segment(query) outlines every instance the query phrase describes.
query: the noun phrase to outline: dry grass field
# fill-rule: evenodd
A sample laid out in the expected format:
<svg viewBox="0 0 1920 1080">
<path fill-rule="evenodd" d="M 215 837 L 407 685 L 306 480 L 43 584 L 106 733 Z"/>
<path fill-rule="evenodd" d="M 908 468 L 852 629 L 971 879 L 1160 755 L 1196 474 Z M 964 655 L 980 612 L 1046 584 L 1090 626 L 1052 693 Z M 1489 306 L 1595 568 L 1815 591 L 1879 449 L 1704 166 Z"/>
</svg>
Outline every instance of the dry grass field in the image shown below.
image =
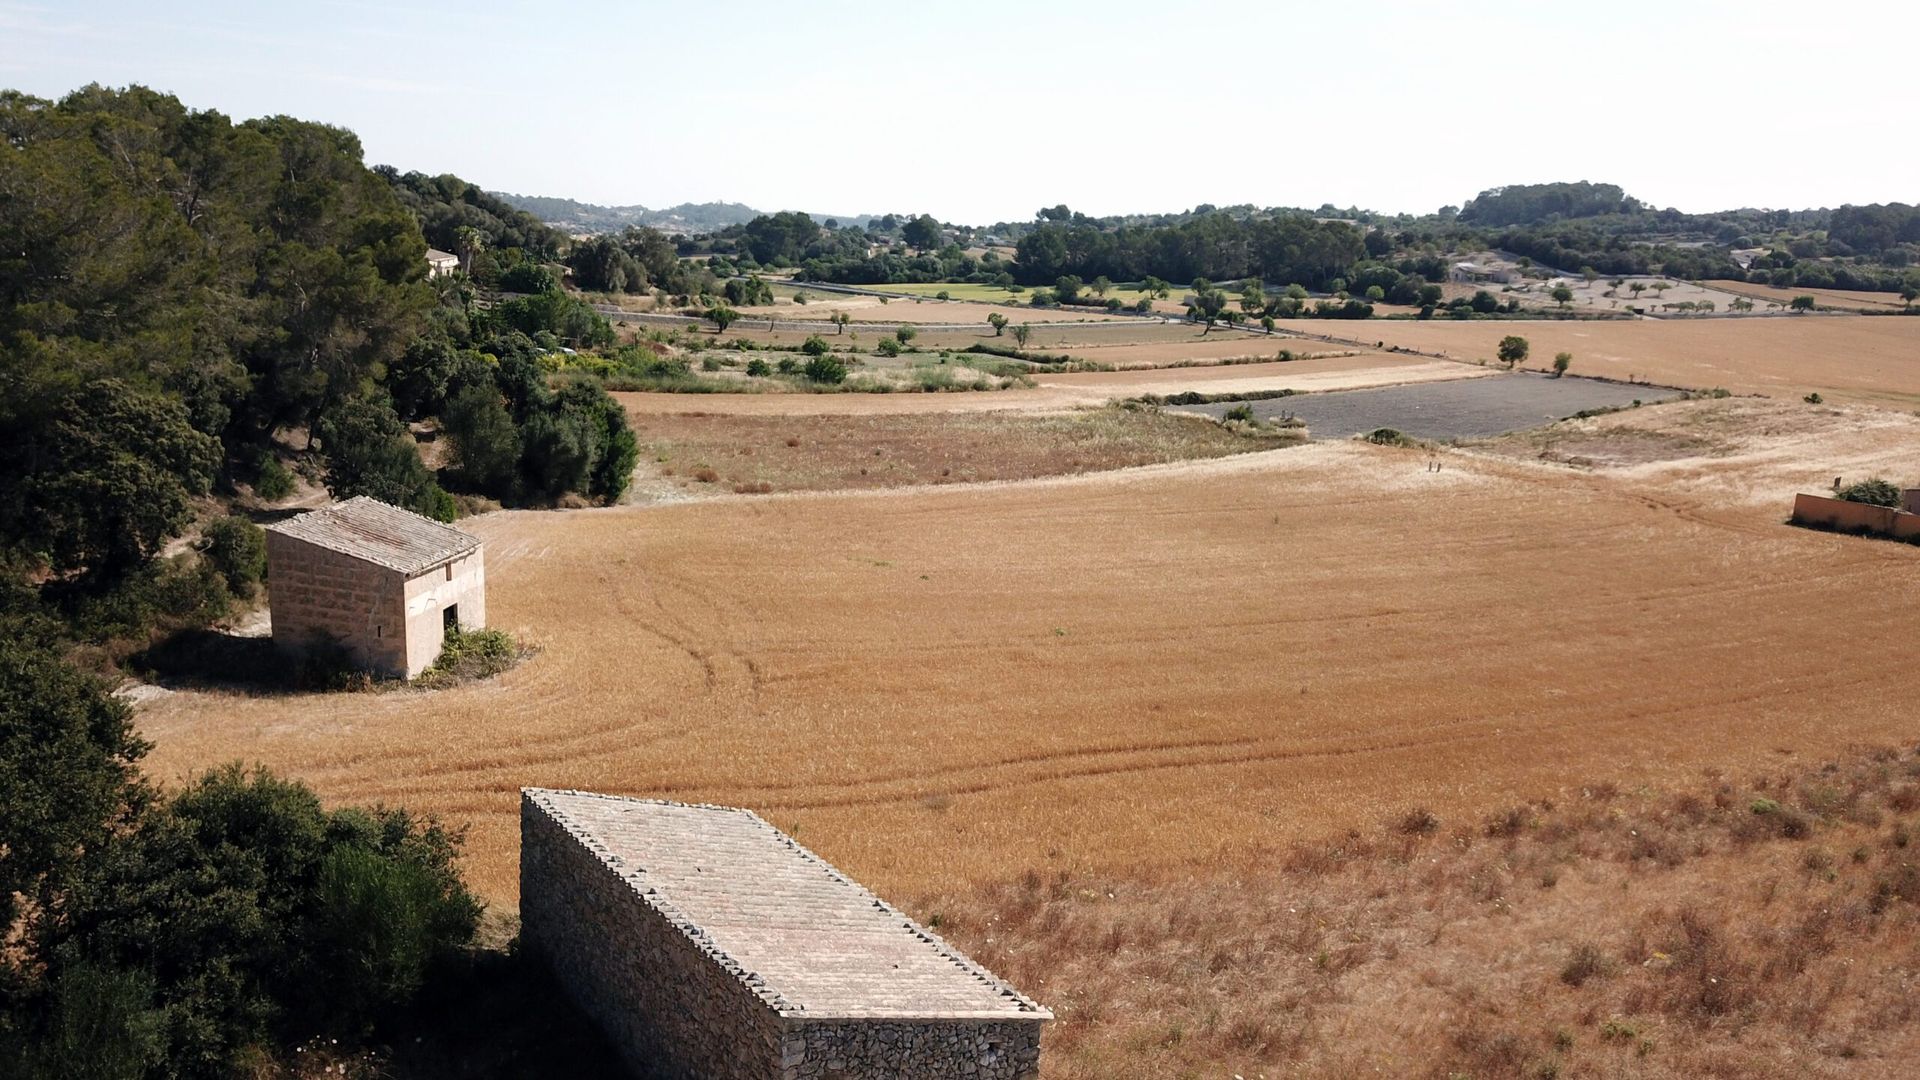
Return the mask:
<svg viewBox="0 0 1920 1080">
<path fill-rule="evenodd" d="M 1075 478 L 886 493 L 772 497 L 570 513 L 502 512 L 470 522 L 489 543 L 492 621 L 540 645 L 540 656 L 496 681 L 442 692 L 260 698 L 181 692 L 142 711 L 154 775 L 169 780 L 232 757 L 264 761 L 312 782 L 329 798 L 401 802 L 473 825 L 472 878 L 495 902 L 512 902 L 518 786 L 567 786 L 752 805 L 882 892 L 907 897 L 1035 873 L 1133 874 L 1249 857 L 1422 803 L 1447 816 L 1477 813 L 1574 783 L 1675 784 L 1708 764 L 1727 769 L 1913 735 L 1908 670 L 1920 620 L 1920 548 L 1787 529 L 1782 506 L 1707 497 L 1658 478 L 1622 478 L 1456 453 L 1434 474 L 1422 453 L 1340 443 Z M 1912 461 L 1911 430 L 1881 433 L 1887 473 Z"/>
<path fill-rule="evenodd" d="M 1910 988 L 1920 969 L 1920 758 L 1908 747 L 1854 751 L 1826 761 L 1780 754 L 1772 765 L 1731 772 L 1709 769 L 1669 790 L 1626 790 L 1602 781 L 1477 817 L 1439 818 L 1417 806 L 1273 858 L 1188 875 L 1032 874 L 1014 882 L 925 898 L 919 912 L 1054 1009 L 1045 1074 L 1052 1078 L 1263 1076 L 1774 1078 L 1907 1076 L 1920 1049 L 1920 1007 Z"/>
<path fill-rule="evenodd" d="M 1920 407 L 1920 318 L 1823 316 L 1623 321 L 1616 322 L 1542 321 L 1425 322 L 1383 321 L 1344 325 L 1306 320 L 1285 323 L 1287 329 L 1445 354 L 1458 359 L 1493 361 L 1500 338 L 1515 333 L 1531 341 L 1530 367 L 1545 368 L 1559 350 L 1572 352 L 1574 373 L 1645 381 L 1696 389 L 1725 388 L 1733 392 L 1797 398 L 1814 391 L 1831 400 L 1861 402 L 1912 410 Z"/>
<path fill-rule="evenodd" d="M 1185 460 L 1198 460 L 1269 449 L 1299 441 L 1302 436 L 1279 433 L 1237 434 L 1212 421 L 1193 416 L 1109 407 L 1040 414 L 975 412 L 844 416 L 745 415 L 703 412 L 653 413 L 634 417 L 645 469 L 674 486 L 674 497 L 717 493 L 758 494 L 793 491 L 850 490 L 1031 479 Z"/>
</svg>

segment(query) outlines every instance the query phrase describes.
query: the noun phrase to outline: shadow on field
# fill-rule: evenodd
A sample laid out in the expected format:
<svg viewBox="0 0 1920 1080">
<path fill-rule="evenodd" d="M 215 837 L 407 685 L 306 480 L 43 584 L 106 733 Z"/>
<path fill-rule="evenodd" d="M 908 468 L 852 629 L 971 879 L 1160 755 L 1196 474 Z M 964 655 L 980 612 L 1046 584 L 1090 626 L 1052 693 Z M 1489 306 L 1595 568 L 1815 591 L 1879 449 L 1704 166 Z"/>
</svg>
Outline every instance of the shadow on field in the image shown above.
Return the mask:
<svg viewBox="0 0 1920 1080">
<path fill-rule="evenodd" d="M 597 1029 L 572 1004 L 547 969 L 510 946 L 507 951 L 481 950 L 436 972 L 422 990 L 413 1007 L 397 1017 L 383 1034 L 390 1044 L 381 1053 L 394 1080 L 512 1080 L 525 1077 L 566 1077 L 581 1080 L 626 1080 L 630 1075 Z"/>
<path fill-rule="evenodd" d="M 151 682 L 171 688 L 214 689 L 261 695 L 363 689 L 373 685 L 367 676 L 355 671 L 343 649 L 319 647 L 297 656 L 277 647 L 269 637 L 235 635 L 208 629 L 185 629 L 166 636 L 128 659 L 131 667 Z"/>
</svg>

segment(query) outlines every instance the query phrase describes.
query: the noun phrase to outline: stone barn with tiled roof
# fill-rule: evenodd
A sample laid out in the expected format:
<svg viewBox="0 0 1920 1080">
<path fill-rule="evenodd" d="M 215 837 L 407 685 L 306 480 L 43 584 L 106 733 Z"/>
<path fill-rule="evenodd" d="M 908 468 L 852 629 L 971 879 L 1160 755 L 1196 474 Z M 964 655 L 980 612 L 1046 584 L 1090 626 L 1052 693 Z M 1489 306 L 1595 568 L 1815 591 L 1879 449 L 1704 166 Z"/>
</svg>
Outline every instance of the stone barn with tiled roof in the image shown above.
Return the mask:
<svg viewBox="0 0 1920 1080">
<path fill-rule="evenodd" d="M 267 526 L 268 581 L 273 640 L 281 646 L 298 650 L 322 641 L 338 642 L 367 670 L 387 676 L 413 678 L 439 657 L 447 628 L 474 629 L 486 626 L 483 550 L 480 539 L 447 525 L 367 497 L 359 497 Z"/>
<path fill-rule="evenodd" d="M 1042 1026 L 1052 1015 L 748 810 L 528 788 L 523 791 L 520 890 L 522 944 L 552 968 L 564 989 L 603 1030 L 638 1075 L 694 1080 L 1028 1080 L 1038 1075 Z"/>
</svg>

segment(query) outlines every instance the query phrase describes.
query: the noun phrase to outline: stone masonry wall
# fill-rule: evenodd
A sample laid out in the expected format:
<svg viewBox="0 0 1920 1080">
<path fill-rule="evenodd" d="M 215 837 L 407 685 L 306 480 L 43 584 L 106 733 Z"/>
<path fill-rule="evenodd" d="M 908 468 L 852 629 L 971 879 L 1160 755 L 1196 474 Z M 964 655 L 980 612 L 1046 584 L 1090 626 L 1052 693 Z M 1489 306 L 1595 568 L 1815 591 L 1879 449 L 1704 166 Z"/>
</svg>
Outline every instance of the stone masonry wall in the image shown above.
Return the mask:
<svg viewBox="0 0 1920 1080">
<path fill-rule="evenodd" d="M 808 1021 L 794 1024 L 804 1043 L 798 1054 L 790 1052 L 781 1080 L 1031 1080 L 1039 1075 L 1041 1023 L 1034 1021 L 941 1020 L 911 1021 L 859 1019 L 840 1021 Z"/>
<path fill-rule="evenodd" d="M 273 638 L 277 645 L 296 649 L 306 647 L 317 639 L 332 638 L 348 649 L 361 664 L 382 674 L 407 675 L 403 581 L 399 573 L 270 530 L 267 535 L 269 593 Z"/>
<path fill-rule="evenodd" d="M 447 606 L 457 604 L 460 627 L 468 631 L 487 626 L 483 548 L 477 548 L 459 558 L 405 581 L 406 677 L 416 676 L 441 655 L 444 634 L 443 611 Z"/>
<path fill-rule="evenodd" d="M 550 966 L 571 998 L 603 1030 L 637 1075 L 678 1080 L 775 1080 L 783 1076 L 783 1038 L 778 1014 L 726 968 L 713 950 L 653 906 L 590 839 L 575 836 L 529 797 L 523 797 L 521 867 L 522 944 Z"/>
<path fill-rule="evenodd" d="M 628 876 L 618 859 L 590 837 L 577 835 L 528 795 L 523 795 L 520 885 L 523 946 L 550 966 L 571 998 L 602 1029 L 638 1076 L 688 1080 L 1034 1080 L 1039 1074 L 1041 1021 L 963 1018 L 807 1018 L 790 1014 L 787 1002 L 707 941 L 701 931 Z"/>
</svg>

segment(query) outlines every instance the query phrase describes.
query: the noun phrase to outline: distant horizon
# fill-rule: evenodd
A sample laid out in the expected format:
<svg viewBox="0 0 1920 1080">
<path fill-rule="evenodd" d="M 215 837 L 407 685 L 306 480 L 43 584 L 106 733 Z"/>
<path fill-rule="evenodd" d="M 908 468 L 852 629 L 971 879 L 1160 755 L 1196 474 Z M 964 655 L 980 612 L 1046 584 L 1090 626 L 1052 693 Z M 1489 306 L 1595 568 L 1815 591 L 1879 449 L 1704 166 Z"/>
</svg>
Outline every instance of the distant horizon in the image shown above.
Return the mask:
<svg viewBox="0 0 1920 1080">
<path fill-rule="evenodd" d="M 762 214 L 802 212 L 818 220 L 854 221 L 889 215 L 907 216 L 929 211 L 888 210 L 850 214 L 821 212 L 793 206 L 762 206 L 741 200 L 722 198 L 678 200 L 667 204 L 636 201 L 601 203 L 565 195 L 509 191 L 490 187 L 472 177 L 460 177 L 501 198 L 563 200 L 607 210 L 643 209 L 653 213 L 689 206 L 738 205 Z M 1318 210 L 1329 206 L 1342 210 L 1353 209 L 1388 217 L 1403 215 L 1418 218 L 1433 215 L 1445 207 L 1460 208 L 1472 198 L 1495 189 L 1537 184 L 1590 182 L 1596 184 L 1611 183 L 1603 179 L 1586 177 L 1493 184 L 1466 198 L 1422 211 L 1390 211 L 1364 205 L 1325 203 L 1313 206 L 1270 204 L 1216 203 L 1200 200 L 1178 208 L 1154 210 L 1093 213 L 1069 203 L 1069 209 L 1095 219 L 1184 215 L 1203 205 L 1221 208 L 1250 204 L 1261 210 L 1276 209 Z M 1701 209 L 1662 206 L 1652 200 L 1640 199 L 1647 210 L 1655 212 L 1670 210 L 1691 215 L 1746 211 L 1802 213 L 1830 211 L 1851 205 L 1882 205 L 1892 202 L 1912 205 L 1912 199 L 1881 200 L 1877 203 L 1840 203 L 1816 206 L 1724 206 Z M 972 221 L 934 216 L 944 224 L 978 227 L 1002 223 L 1022 223 L 1037 220 L 1037 210 L 1057 203 L 1037 205 L 1036 212 L 1024 218 L 1001 217 L 991 221 Z M 1641 198 L 1636 192 L 1622 188 L 1627 196 Z"/>
<path fill-rule="evenodd" d="M 1200 204 L 1356 208 L 1421 216 L 1498 186 L 1584 179 L 1616 184 L 1651 206 L 1696 214 L 1744 208 L 1807 209 L 1920 200 L 1907 147 L 1874 104 L 1908 100 L 1906 46 L 1920 30 L 1920 10 L 1890 4 L 1845 20 L 1809 21 L 1786 3 L 1690 3 L 1662 12 L 1656 24 L 1507 1 L 1480 6 L 1470 18 L 1393 0 L 1361 21 L 1336 11 L 1198 5 L 1176 19 L 1230 31 L 1239 48 L 1174 46 L 1154 25 L 1176 17 L 1143 0 L 1112 0 L 1098 20 L 996 0 L 974 0 L 962 23 L 937 5 L 830 4 L 818 12 L 741 0 L 722 27 L 700 12 L 669 5 L 588 3 L 559 14 L 544 9 L 474 10 L 443 0 L 263 8 L 227 0 L 193 0 L 162 12 L 124 0 L 102 0 L 82 10 L 0 0 L 0 85 L 55 99 L 89 83 L 145 85 L 238 118 L 283 114 L 345 126 L 360 136 L 368 163 L 464 178 L 484 188 L 612 206 L 734 201 L 756 208 L 854 206 L 975 225 L 1030 220 L 1037 208 L 1064 203 L 1091 216 L 1178 213 Z M 1795 56 L 1790 88 L 1766 77 L 1769 57 Z"/>
</svg>

